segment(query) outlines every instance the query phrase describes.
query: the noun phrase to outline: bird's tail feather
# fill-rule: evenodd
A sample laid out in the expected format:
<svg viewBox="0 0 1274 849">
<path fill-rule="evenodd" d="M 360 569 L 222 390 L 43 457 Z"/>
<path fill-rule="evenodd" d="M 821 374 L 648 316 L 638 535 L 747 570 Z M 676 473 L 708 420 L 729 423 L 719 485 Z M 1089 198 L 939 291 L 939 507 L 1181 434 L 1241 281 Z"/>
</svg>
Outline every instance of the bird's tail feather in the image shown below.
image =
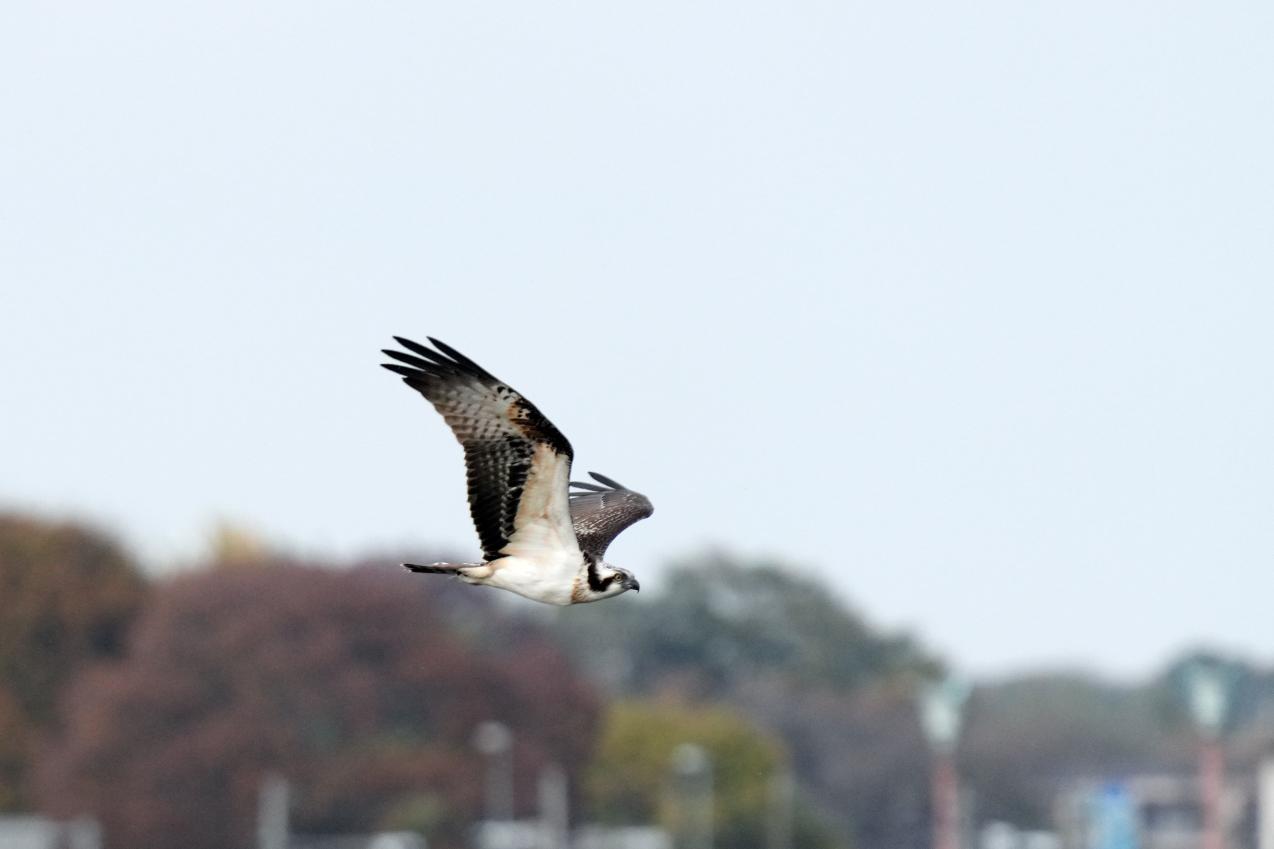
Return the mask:
<svg viewBox="0 0 1274 849">
<path fill-rule="evenodd" d="M 401 564 L 406 568 L 412 572 L 433 574 L 459 574 L 462 569 L 478 564 L 458 564 L 442 562 L 438 562 L 425 565 L 406 563 Z"/>
</svg>

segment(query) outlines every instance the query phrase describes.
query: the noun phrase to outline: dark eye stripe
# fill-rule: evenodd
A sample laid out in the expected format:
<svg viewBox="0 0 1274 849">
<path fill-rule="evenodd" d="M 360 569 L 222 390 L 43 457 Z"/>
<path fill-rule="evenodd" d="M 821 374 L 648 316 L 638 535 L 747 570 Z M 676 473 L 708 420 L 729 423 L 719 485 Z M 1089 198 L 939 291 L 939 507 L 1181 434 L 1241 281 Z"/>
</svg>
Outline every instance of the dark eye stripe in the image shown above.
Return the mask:
<svg viewBox="0 0 1274 849">
<path fill-rule="evenodd" d="M 585 552 L 585 556 L 587 563 L 587 569 L 586 573 L 589 589 L 595 592 L 602 592 L 612 578 L 608 578 L 605 582 L 599 576 L 596 564 L 596 559 Z"/>
</svg>

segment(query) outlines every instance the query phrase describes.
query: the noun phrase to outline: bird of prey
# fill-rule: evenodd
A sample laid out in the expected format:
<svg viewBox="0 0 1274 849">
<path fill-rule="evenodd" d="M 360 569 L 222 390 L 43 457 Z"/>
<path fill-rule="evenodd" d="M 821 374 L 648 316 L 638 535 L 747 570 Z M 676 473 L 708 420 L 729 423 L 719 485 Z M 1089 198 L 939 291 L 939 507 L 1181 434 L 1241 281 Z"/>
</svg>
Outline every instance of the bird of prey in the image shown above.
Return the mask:
<svg viewBox="0 0 1274 849">
<path fill-rule="evenodd" d="M 603 561 L 609 543 L 627 527 L 653 513 L 650 500 L 602 475 L 589 473 L 597 483 L 581 483 L 569 481 L 573 452 L 570 443 L 530 401 L 455 349 L 429 336 L 432 348 L 401 337 L 393 337 L 407 352 L 386 349 L 382 352 L 398 362 L 381 364 L 426 398 L 442 416 L 465 451 L 470 511 L 483 550 L 483 562 L 467 563 L 402 564 L 414 572 L 454 575 L 469 583 L 504 589 L 543 603 L 565 605 L 598 601 L 641 587 L 632 572 Z"/>
</svg>

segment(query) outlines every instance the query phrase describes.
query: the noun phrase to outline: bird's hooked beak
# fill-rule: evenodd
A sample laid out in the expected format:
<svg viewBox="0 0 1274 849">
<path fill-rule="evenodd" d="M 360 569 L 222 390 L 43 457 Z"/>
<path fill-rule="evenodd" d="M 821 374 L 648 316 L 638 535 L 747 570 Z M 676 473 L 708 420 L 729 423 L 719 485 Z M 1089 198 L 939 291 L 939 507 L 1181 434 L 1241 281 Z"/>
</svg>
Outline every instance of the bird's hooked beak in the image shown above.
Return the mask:
<svg viewBox="0 0 1274 849">
<path fill-rule="evenodd" d="M 629 575 L 624 585 L 628 589 L 640 592 L 640 584 L 635 576 Z"/>
</svg>

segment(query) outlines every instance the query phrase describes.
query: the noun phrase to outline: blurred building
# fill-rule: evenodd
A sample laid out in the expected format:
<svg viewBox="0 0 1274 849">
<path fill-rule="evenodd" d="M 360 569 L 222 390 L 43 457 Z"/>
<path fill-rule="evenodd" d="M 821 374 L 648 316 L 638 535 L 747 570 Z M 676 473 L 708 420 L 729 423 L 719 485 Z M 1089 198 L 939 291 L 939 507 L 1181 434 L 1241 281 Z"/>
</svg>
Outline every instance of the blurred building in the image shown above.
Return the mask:
<svg viewBox="0 0 1274 849">
<path fill-rule="evenodd" d="M 1053 832 L 1034 830 L 1023 830 L 1003 822 L 990 822 L 979 831 L 977 845 L 978 849 L 1061 849 L 1061 841 L 1057 834 Z"/>
<path fill-rule="evenodd" d="M 673 840 L 668 831 L 655 827 L 626 827 L 582 826 L 562 837 L 558 837 L 539 820 L 521 820 L 508 822 L 490 821 L 479 823 L 474 833 L 474 849 L 673 849 Z"/>
<path fill-rule="evenodd" d="M 1162 773 L 1137 775 L 1114 781 L 1092 779 L 1073 782 L 1058 795 L 1055 814 L 1062 849 L 1201 849 L 1204 843 L 1201 792 L 1196 773 Z M 1260 771 L 1229 773 L 1222 789 L 1221 812 L 1225 849 L 1274 849 L 1260 839 L 1261 801 Z M 1274 786 L 1264 788 L 1266 816 L 1270 805 L 1274 805 Z"/>
<path fill-rule="evenodd" d="M 671 835 L 665 830 L 655 827 L 610 827 L 586 826 L 577 829 L 573 836 L 571 849 L 672 849 L 673 843 Z"/>
<path fill-rule="evenodd" d="M 57 821 L 35 816 L 0 816 L 0 849 L 101 849 L 101 833 L 98 824 L 92 820 Z"/>
<path fill-rule="evenodd" d="M 386 832 L 368 835 L 290 835 L 287 844 L 288 849 L 427 849 L 427 844 L 424 838 L 412 832 Z"/>
</svg>

